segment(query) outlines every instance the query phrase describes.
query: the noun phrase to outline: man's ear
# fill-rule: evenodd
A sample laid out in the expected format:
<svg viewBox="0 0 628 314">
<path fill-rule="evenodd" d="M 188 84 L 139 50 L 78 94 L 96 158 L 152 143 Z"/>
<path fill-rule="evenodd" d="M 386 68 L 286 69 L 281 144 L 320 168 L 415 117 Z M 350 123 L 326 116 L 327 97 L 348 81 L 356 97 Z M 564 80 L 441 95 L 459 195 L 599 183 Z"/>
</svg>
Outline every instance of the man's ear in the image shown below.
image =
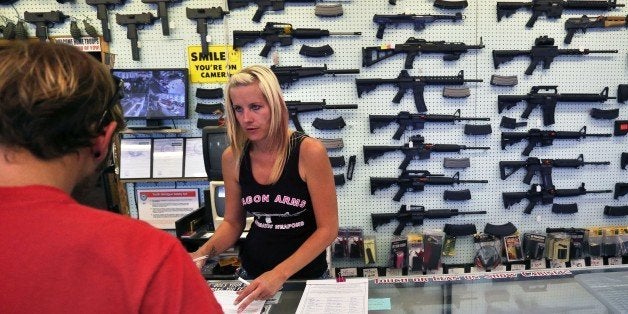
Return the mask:
<svg viewBox="0 0 628 314">
<path fill-rule="evenodd" d="M 109 149 L 112 138 L 117 127 L 117 122 L 113 121 L 104 127 L 104 131 L 96 137 L 93 141 L 92 149 L 93 157 L 99 162 L 103 160 L 107 155 L 108 149 Z"/>
</svg>

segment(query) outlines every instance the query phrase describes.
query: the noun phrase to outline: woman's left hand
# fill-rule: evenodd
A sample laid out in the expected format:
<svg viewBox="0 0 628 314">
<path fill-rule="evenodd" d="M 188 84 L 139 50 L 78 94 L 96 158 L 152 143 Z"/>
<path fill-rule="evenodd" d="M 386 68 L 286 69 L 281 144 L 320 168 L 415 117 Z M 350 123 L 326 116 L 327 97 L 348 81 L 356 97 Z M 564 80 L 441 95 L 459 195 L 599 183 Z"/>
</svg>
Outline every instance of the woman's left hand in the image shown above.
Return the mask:
<svg viewBox="0 0 628 314">
<path fill-rule="evenodd" d="M 282 288 L 283 284 L 286 280 L 285 276 L 276 271 L 271 270 L 262 274 L 243 289 L 237 292 L 238 296 L 235 300 L 234 304 L 238 304 L 238 311 L 241 312 L 252 302 L 256 300 L 265 300 L 272 297 Z"/>
</svg>

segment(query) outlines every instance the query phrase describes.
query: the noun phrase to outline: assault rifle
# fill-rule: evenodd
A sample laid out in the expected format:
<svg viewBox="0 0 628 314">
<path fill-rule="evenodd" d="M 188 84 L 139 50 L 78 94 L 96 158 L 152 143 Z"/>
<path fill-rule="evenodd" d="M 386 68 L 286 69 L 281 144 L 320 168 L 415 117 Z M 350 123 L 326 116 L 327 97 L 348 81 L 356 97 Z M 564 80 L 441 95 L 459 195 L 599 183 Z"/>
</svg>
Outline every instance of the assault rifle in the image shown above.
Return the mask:
<svg viewBox="0 0 628 314">
<path fill-rule="evenodd" d="M 188 19 L 195 20 L 197 24 L 197 32 L 200 36 L 201 42 L 202 56 L 207 56 L 209 53 L 207 38 L 208 33 L 207 24 L 209 22 L 213 22 L 214 20 L 221 19 L 227 14 L 229 14 L 229 11 L 225 11 L 220 7 L 202 8 L 192 8 L 186 7 L 186 16 Z"/>
<path fill-rule="evenodd" d="M 530 2 L 496 2 L 498 23 L 504 16 L 508 17 L 515 13 L 515 11 L 521 8 L 525 8 L 532 11 L 532 15 L 526 24 L 526 27 L 533 27 L 538 17 L 544 14 L 549 18 L 560 18 L 564 9 L 591 10 L 609 10 L 625 6 L 622 4 L 616 4 L 617 0 L 600 1 L 594 0 L 583 1 L 571 0 L 534 0 Z"/>
<path fill-rule="evenodd" d="M 97 19 L 101 20 L 101 26 L 103 35 L 103 39 L 107 42 L 111 42 L 111 36 L 109 26 L 109 20 L 108 16 L 109 14 L 108 9 L 113 6 L 118 5 L 123 5 L 127 0 L 86 0 L 86 4 L 98 7 L 97 8 Z"/>
<path fill-rule="evenodd" d="M 532 184 L 531 188 L 526 192 L 503 192 L 502 196 L 505 207 L 508 208 L 512 205 L 520 202 L 526 198 L 529 202 L 523 213 L 530 214 L 533 208 L 538 204 L 546 205 L 553 203 L 555 197 L 566 197 L 579 196 L 587 194 L 608 193 L 612 193 L 612 190 L 586 190 L 583 182 L 581 186 L 575 189 L 556 189 L 552 186 L 544 186 L 536 184 Z"/>
<path fill-rule="evenodd" d="M 377 39 L 382 39 L 385 28 L 389 24 L 413 23 L 415 32 L 425 29 L 427 23 L 431 23 L 438 20 L 443 20 L 458 21 L 462 20 L 462 14 L 459 12 L 453 15 L 435 15 L 425 14 L 421 15 L 417 14 L 403 14 L 385 15 L 375 14 L 372 21 L 379 25 L 376 35 Z"/>
<path fill-rule="evenodd" d="M 412 129 L 423 129 L 426 122 L 449 122 L 453 123 L 456 121 L 490 121 L 490 118 L 477 118 L 461 117 L 461 112 L 459 108 L 453 115 L 427 114 L 411 114 L 406 111 L 402 111 L 395 115 L 369 115 L 370 132 L 372 133 L 375 129 L 384 127 L 395 121 L 399 126 L 392 138 L 396 140 L 399 140 L 404 132 L 409 126 Z"/>
<path fill-rule="evenodd" d="M 499 68 L 499 64 L 509 61 L 518 56 L 527 56 L 532 59 L 530 64 L 524 73 L 527 75 L 531 75 L 539 63 L 543 62 L 543 69 L 549 69 L 555 57 L 562 55 L 586 55 L 592 53 L 617 53 L 619 50 L 600 50 L 578 49 L 558 49 L 558 47 L 554 45 L 554 39 L 545 35 L 535 39 L 535 43 L 531 50 L 492 50 L 493 61 L 495 69 Z"/>
<path fill-rule="evenodd" d="M 423 95 L 425 85 L 462 85 L 466 82 L 482 82 L 482 79 L 464 79 L 464 71 L 462 70 L 455 76 L 410 76 L 406 70 L 402 70 L 397 78 L 389 79 L 374 78 L 370 79 L 356 79 L 356 82 L 358 97 L 361 97 L 362 93 L 374 90 L 378 86 L 384 84 L 394 84 L 398 86 L 398 91 L 391 102 L 395 103 L 399 103 L 408 90 L 412 90 L 414 96 L 414 100 L 417 111 L 422 112 L 427 111 Z"/>
<path fill-rule="evenodd" d="M 409 143 L 399 146 L 363 146 L 364 160 L 367 165 L 369 160 L 383 155 L 387 152 L 401 150 L 405 157 L 398 169 L 406 170 L 407 167 L 410 161 L 416 158 L 421 159 L 429 159 L 432 152 L 455 152 L 460 153 L 461 150 L 470 150 L 472 149 L 487 150 L 491 147 L 475 147 L 453 144 L 433 144 L 424 142 L 424 137 L 420 135 L 415 135 L 410 138 Z"/>
<path fill-rule="evenodd" d="M 284 10 L 285 3 L 315 3 L 317 0 L 227 0 L 229 10 L 246 7 L 251 3 L 257 4 L 257 9 L 252 19 L 254 22 L 259 22 L 266 11 L 279 11 Z"/>
<path fill-rule="evenodd" d="M 480 39 L 480 45 L 469 45 L 459 42 L 431 41 L 410 37 L 405 43 L 401 44 L 366 47 L 362 47 L 362 66 L 367 67 L 398 54 L 403 53 L 407 54 L 404 65 L 405 70 L 413 68 L 413 61 L 418 54 L 440 53 L 444 53 L 443 60 L 448 61 L 458 60 L 461 54 L 468 52 L 469 49 L 480 49 L 485 47 Z"/>
<path fill-rule="evenodd" d="M 374 194 L 377 190 L 389 187 L 393 185 L 398 185 L 399 189 L 393 198 L 394 201 L 399 201 L 407 191 L 418 192 L 424 190 L 425 185 L 448 185 L 453 186 L 454 184 L 467 183 L 488 183 L 488 180 L 459 180 L 459 172 L 457 172 L 451 177 L 446 177 L 442 174 L 432 174 L 428 171 L 424 170 L 404 170 L 398 178 L 386 177 L 370 177 L 371 194 Z"/>
<path fill-rule="evenodd" d="M 299 112 L 306 112 L 317 111 L 325 109 L 358 109 L 358 104 L 336 105 L 327 105 L 325 98 L 320 102 L 312 102 L 290 101 L 285 102 L 291 119 L 296 129 L 301 132 L 305 132 L 304 131 L 299 121 L 298 116 Z"/>
<path fill-rule="evenodd" d="M 311 77 L 322 76 L 328 74 L 334 75 L 341 74 L 355 74 L 361 71 L 358 69 L 351 69 L 329 70 L 325 64 L 323 67 L 314 67 L 292 66 L 280 66 L 274 65 L 270 67 L 276 76 L 280 84 L 285 87 L 288 87 L 294 83 L 302 78 Z"/>
<path fill-rule="evenodd" d="M 262 56 L 267 57 L 273 45 L 277 43 L 283 46 L 292 45 L 294 38 L 303 39 L 316 39 L 334 35 L 361 35 L 361 32 L 331 32 L 328 30 L 313 28 L 293 28 L 292 24 L 273 22 L 268 22 L 262 31 L 233 31 L 233 47 L 236 48 L 242 47 L 248 43 L 254 42 L 259 38 L 263 39 L 266 43 L 259 55 Z"/>
<path fill-rule="evenodd" d="M 40 41 L 44 41 L 45 42 L 48 37 L 48 28 L 55 25 L 57 23 L 64 23 L 69 16 L 65 15 L 61 11 L 39 12 L 32 12 L 24 11 L 24 19 L 25 21 L 36 25 L 36 37 L 38 37 Z"/>
<path fill-rule="evenodd" d="M 567 34 L 564 40 L 564 43 L 567 44 L 571 43 L 573 36 L 580 28 L 584 34 L 587 29 L 596 28 L 602 28 L 623 27 L 628 27 L 628 16 L 606 16 L 588 17 L 584 14 L 582 17 L 568 18 L 565 22 L 565 27 Z"/>
<path fill-rule="evenodd" d="M 410 210 L 407 209 L 407 205 L 402 205 L 397 213 L 371 213 L 371 215 L 373 230 L 376 231 L 377 227 L 395 220 L 399 222 L 398 226 L 393 233 L 395 235 L 400 235 L 404 228 L 409 225 L 416 226 L 423 225 L 423 221 L 426 219 L 437 219 L 450 218 L 454 216 L 472 214 L 486 214 L 486 211 L 481 211 L 459 212 L 458 209 L 443 209 L 425 210 L 425 206 L 410 205 Z"/>
<path fill-rule="evenodd" d="M 558 131 L 534 129 L 530 129 L 526 132 L 502 132 L 501 137 L 501 146 L 503 150 L 508 146 L 525 140 L 529 141 L 522 154 L 528 156 L 535 146 L 552 146 L 555 139 L 571 139 L 580 140 L 581 138 L 592 137 L 611 137 L 613 134 L 588 134 L 586 126 L 584 126 L 578 131 Z"/>
<path fill-rule="evenodd" d="M 138 39 L 138 29 L 143 29 L 144 25 L 153 24 L 157 18 L 150 13 L 142 13 L 140 14 L 116 14 L 116 20 L 117 24 L 127 27 L 127 38 L 131 40 L 132 54 L 132 59 L 136 61 L 140 60 L 139 52 Z"/>
<path fill-rule="evenodd" d="M 527 105 L 521 116 L 523 118 L 528 118 L 533 109 L 540 106 L 542 113 L 544 126 L 555 124 L 555 110 L 558 102 L 604 102 L 609 99 L 616 99 L 616 97 L 608 97 L 609 87 L 605 87 L 600 94 L 572 93 L 557 94 L 557 86 L 533 86 L 527 95 L 498 95 L 498 110 L 500 114 L 504 109 L 509 110 L 521 101 L 525 101 Z M 549 91 L 553 91 L 546 93 L 539 93 L 540 90 Z"/>
<path fill-rule="evenodd" d="M 168 36 L 170 33 L 169 23 L 168 8 L 169 3 L 181 2 L 183 0 L 142 0 L 143 3 L 153 3 L 157 4 L 157 14 L 158 18 L 160 18 L 162 26 L 162 31 L 163 35 Z"/>
<path fill-rule="evenodd" d="M 541 159 L 534 157 L 530 157 L 523 161 L 500 161 L 499 164 L 501 178 L 503 181 L 520 169 L 525 167 L 526 173 L 523 179 L 523 183 L 530 184 L 532 179 L 535 175 L 539 175 L 543 186 L 552 186 L 552 170 L 554 167 L 565 168 L 579 168 L 584 165 L 609 165 L 611 162 L 584 162 L 582 153 L 575 159 Z"/>
</svg>

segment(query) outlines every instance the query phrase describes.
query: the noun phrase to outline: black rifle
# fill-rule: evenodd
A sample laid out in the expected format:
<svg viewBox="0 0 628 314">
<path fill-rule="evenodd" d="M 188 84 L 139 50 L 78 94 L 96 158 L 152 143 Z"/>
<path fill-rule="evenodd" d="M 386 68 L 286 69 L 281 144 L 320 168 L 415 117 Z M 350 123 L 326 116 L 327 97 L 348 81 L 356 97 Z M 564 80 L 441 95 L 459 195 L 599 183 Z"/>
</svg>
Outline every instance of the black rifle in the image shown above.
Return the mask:
<svg viewBox="0 0 628 314">
<path fill-rule="evenodd" d="M 229 11 L 223 11 L 222 7 L 216 7 L 195 9 L 186 7 L 186 18 L 197 21 L 197 33 L 200 35 L 201 41 L 202 56 L 206 56 L 209 54 L 208 47 L 207 36 L 208 34 L 207 23 L 219 19 L 223 19 L 224 15 L 229 14 Z"/>
<path fill-rule="evenodd" d="M 410 205 L 410 210 L 407 209 L 407 205 L 402 205 L 397 213 L 371 213 L 373 229 L 375 232 L 378 227 L 394 220 L 398 220 L 399 224 L 392 234 L 396 235 L 400 235 L 404 228 L 411 225 L 416 226 L 423 225 L 424 219 L 438 219 L 449 218 L 460 215 L 475 214 L 486 214 L 486 211 L 481 211 L 459 212 L 458 209 L 442 209 L 426 210 L 424 206 Z"/>
<path fill-rule="evenodd" d="M 613 134 L 588 134 L 586 126 L 584 126 L 578 131 L 558 131 L 534 129 L 530 129 L 526 132 L 502 132 L 501 137 L 501 146 L 503 150 L 508 146 L 525 140 L 529 141 L 522 154 L 528 156 L 535 146 L 552 146 L 555 139 L 572 139 L 579 140 L 588 137 L 611 137 Z"/>
<path fill-rule="evenodd" d="M 315 28 L 293 28 L 292 24 L 273 22 L 268 22 L 262 31 L 233 31 L 233 47 L 236 48 L 242 47 L 248 43 L 254 42 L 260 38 L 265 41 L 265 45 L 259 55 L 262 56 L 267 57 L 273 45 L 277 43 L 283 46 L 292 45 L 294 38 L 303 39 L 317 39 L 334 35 L 361 35 L 361 32 L 329 32 L 331 31 Z"/>
<path fill-rule="evenodd" d="M 395 115 L 369 115 L 370 132 L 372 133 L 375 129 L 384 127 L 395 121 L 399 126 L 393 137 L 393 139 L 399 140 L 404 132 L 409 126 L 412 129 L 423 129 L 426 122 L 454 123 L 456 121 L 489 121 L 491 118 L 475 118 L 461 117 L 461 112 L 459 108 L 453 115 L 427 114 L 411 114 L 406 111 L 402 111 Z"/>
<path fill-rule="evenodd" d="M 57 23 L 64 23 L 65 19 L 69 17 L 60 11 L 40 12 L 32 12 L 24 11 L 24 19 L 25 21 L 36 25 L 36 37 L 38 37 L 40 41 L 45 41 L 48 37 L 48 28 L 53 26 Z"/>
<path fill-rule="evenodd" d="M 437 20 L 443 20 L 458 21 L 462 20 L 462 14 L 459 12 L 453 15 L 441 15 L 419 14 L 403 14 L 385 15 L 375 14 L 372 21 L 379 25 L 376 36 L 378 39 L 382 39 L 385 28 L 389 24 L 413 23 L 415 31 L 419 31 L 424 29 L 427 23 L 431 23 Z"/>
<path fill-rule="evenodd" d="M 343 74 L 356 74 L 361 71 L 358 69 L 351 69 L 329 70 L 325 64 L 323 67 L 314 67 L 292 66 L 280 66 L 274 65 L 270 67 L 276 76 L 280 84 L 285 87 L 288 87 L 294 83 L 302 78 L 321 76 L 328 74 L 332 75 Z"/>
<path fill-rule="evenodd" d="M 127 0 L 86 0 L 86 4 L 96 6 L 97 8 L 97 19 L 101 20 L 101 25 L 103 36 L 104 41 L 109 42 L 111 41 L 111 36 L 109 26 L 108 9 L 113 6 L 118 5 L 124 4 Z"/>
<path fill-rule="evenodd" d="M 132 54 L 132 59 L 136 61 L 140 60 L 139 52 L 138 39 L 138 29 L 142 29 L 146 25 L 153 24 L 157 18 L 150 13 L 142 13 L 140 14 L 116 14 L 116 23 L 123 26 L 127 26 L 127 38 L 131 40 Z"/>
<path fill-rule="evenodd" d="M 362 93 L 374 90 L 378 86 L 384 84 L 396 84 L 399 90 L 392 100 L 393 103 L 399 103 L 408 90 L 412 90 L 413 92 L 415 105 L 418 112 L 423 112 L 427 111 L 423 95 L 425 85 L 462 85 L 466 82 L 481 82 L 484 80 L 478 79 L 464 79 L 464 71 L 462 70 L 455 76 L 410 76 L 406 70 L 402 70 L 397 78 L 389 79 L 376 78 L 366 79 L 356 79 L 356 82 L 358 97 L 361 97 Z"/>
<path fill-rule="evenodd" d="M 502 196 L 505 207 L 508 208 L 512 205 L 520 202 L 526 198 L 529 202 L 523 213 L 530 214 L 533 208 L 538 204 L 545 205 L 553 203 L 555 197 L 569 197 L 595 193 L 612 193 L 612 190 L 586 190 L 583 182 L 580 187 L 575 189 L 556 189 L 552 186 L 546 187 L 536 184 L 532 184 L 530 189 L 526 192 L 503 192 Z"/>
<path fill-rule="evenodd" d="M 467 183 L 488 183 L 488 180 L 459 180 L 459 172 L 457 172 L 451 177 L 447 177 L 442 174 L 432 174 L 428 171 L 424 170 L 404 170 L 398 178 L 388 177 L 370 177 L 371 194 L 374 194 L 377 190 L 389 187 L 393 185 L 398 185 L 399 189 L 392 199 L 395 201 L 400 201 L 404 194 L 409 191 L 416 192 L 423 191 L 426 184 L 427 185 L 448 185 L 453 186 L 454 184 Z"/>
<path fill-rule="evenodd" d="M 588 17 L 584 15 L 581 17 L 568 18 L 565 22 L 565 27 L 567 34 L 564 40 L 564 43 L 567 44 L 571 43 L 573 36 L 580 28 L 584 34 L 586 30 L 592 28 L 602 28 L 623 27 L 628 27 L 628 16 L 606 16 Z"/>
<path fill-rule="evenodd" d="M 525 8 L 532 11 L 532 15 L 526 24 L 526 27 L 533 27 L 538 17 L 544 14 L 549 18 L 560 18 L 564 9 L 591 10 L 609 10 L 625 6 L 622 4 L 616 4 L 617 0 L 600 1 L 592 0 L 583 1 L 573 0 L 534 0 L 530 2 L 497 2 L 497 20 L 501 22 L 501 18 L 505 16 L 508 17 L 515 13 L 515 11 L 521 8 Z"/>
<path fill-rule="evenodd" d="M 262 17 L 265 12 L 270 10 L 275 11 L 279 11 L 284 10 L 285 3 L 315 3 L 317 0 L 227 0 L 229 10 L 246 7 L 252 2 L 257 4 L 257 9 L 252 19 L 252 20 L 259 23 Z"/>
<path fill-rule="evenodd" d="M 455 152 L 460 153 L 461 150 L 474 149 L 487 150 L 491 147 L 475 147 L 453 144 L 433 144 L 424 142 L 424 137 L 420 135 L 415 135 L 410 137 L 409 143 L 399 146 L 363 146 L 364 160 L 367 165 L 369 160 L 383 155 L 387 152 L 401 150 L 405 157 L 398 169 L 406 170 L 407 167 L 411 160 L 416 158 L 421 159 L 429 159 L 432 152 Z"/>
<path fill-rule="evenodd" d="M 498 110 L 500 114 L 504 109 L 509 110 L 521 101 L 525 101 L 527 105 L 521 116 L 523 118 L 528 118 L 533 109 L 540 106 L 542 113 L 544 126 L 555 124 L 555 110 L 558 102 L 604 102 L 609 99 L 616 99 L 616 97 L 608 97 L 609 87 L 605 87 L 601 93 L 597 94 L 575 93 L 569 93 L 557 94 L 557 86 L 533 86 L 529 94 L 523 95 L 498 95 Z M 552 92 L 539 93 L 540 90 Z"/>
<path fill-rule="evenodd" d="M 542 36 L 535 39 L 535 43 L 531 50 L 493 50 L 492 52 L 494 67 L 497 69 L 501 63 L 512 60 L 514 57 L 521 56 L 527 56 L 532 59 L 530 64 L 524 73 L 527 75 L 531 75 L 539 63 L 543 61 L 543 68 L 548 70 L 555 57 L 562 55 L 586 55 L 592 53 L 617 53 L 619 50 L 600 50 L 578 49 L 558 49 L 558 47 L 554 45 L 554 39 L 547 36 Z"/>
<path fill-rule="evenodd" d="M 155 3 L 158 7 L 157 16 L 160 18 L 162 26 L 162 33 L 167 36 L 170 35 L 169 25 L 168 8 L 169 3 L 181 2 L 183 0 L 142 0 L 143 3 Z"/>
<path fill-rule="evenodd" d="M 530 184 L 532 179 L 535 175 L 539 175 L 543 186 L 552 186 L 552 168 L 556 167 L 563 168 L 579 168 L 584 165 L 609 165 L 611 162 L 584 162 L 582 153 L 575 159 L 541 159 L 534 157 L 530 157 L 523 161 L 500 161 L 499 164 L 501 179 L 504 180 L 520 169 L 525 167 L 526 171 L 526 174 L 523 179 L 523 183 Z"/>
<path fill-rule="evenodd" d="M 291 119 L 296 129 L 301 132 L 305 132 L 304 131 L 298 119 L 298 114 L 301 112 L 306 112 L 317 111 L 325 109 L 358 109 L 358 104 L 336 105 L 327 105 L 325 98 L 320 102 L 312 102 L 290 101 L 285 102 Z"/>
<path fill-rule="evenodd" d="M 401 44 L 366 47 L 362 47 L 362 66 L 367 67 L 398 54 L 403 53 L 407 54 L 404 65 L 405 70 L 413 68 L 413 61 L 418 54 L 441 53 L 446 54 L 442 57 L 446 61 L 458 60 L 461 54 L 468 52 L 469 49 L 480 49 L 485 47 L 480 39 L 480 45 L 469 45 L 459 42 L 431 41 L 410 37 L 405 43 Z"/>
</svg>

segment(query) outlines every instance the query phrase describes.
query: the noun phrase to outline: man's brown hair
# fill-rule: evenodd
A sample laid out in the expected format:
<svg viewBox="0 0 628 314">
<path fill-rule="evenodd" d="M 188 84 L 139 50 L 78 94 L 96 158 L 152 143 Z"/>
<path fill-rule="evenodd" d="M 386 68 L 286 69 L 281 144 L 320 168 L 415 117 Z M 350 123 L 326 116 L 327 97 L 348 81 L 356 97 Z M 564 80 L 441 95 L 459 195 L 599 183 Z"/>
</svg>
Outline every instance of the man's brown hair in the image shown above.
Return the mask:
<svg viewBox="0 0 628 314">
<path fill-rule="evenodd" d="M 0 145 L 10 148 L 24 148 L 37 157 L 46 160 L 53 159 L 74 152 L 83 147 L 89 147 L 95 137 L 101 133 L 104 125 L 115 120 L 120 128 L 124 125 L 115 84 L 108 69 L 96 59 L 72 46 L 61 44 L 37 42 L 17 42 L 0 51 Z"/>
</svg>

